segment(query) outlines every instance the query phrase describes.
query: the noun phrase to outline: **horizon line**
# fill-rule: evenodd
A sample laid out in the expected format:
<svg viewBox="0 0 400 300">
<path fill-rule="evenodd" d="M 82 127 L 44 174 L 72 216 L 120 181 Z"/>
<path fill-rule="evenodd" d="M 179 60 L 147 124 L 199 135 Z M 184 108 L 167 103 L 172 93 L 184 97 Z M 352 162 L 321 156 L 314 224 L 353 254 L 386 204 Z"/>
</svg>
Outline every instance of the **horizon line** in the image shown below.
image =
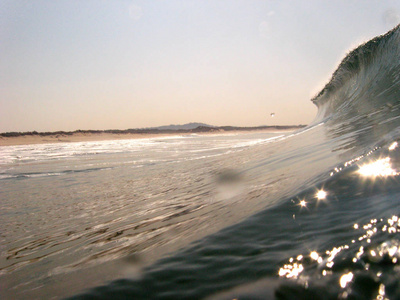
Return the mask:
<svg viewBox="0 0 400 300">
<path fill-rule="evenodd" d="M 308 126 L 306 124 L 290 125 L 270 125 L 248 126 L 235 126 L 231 125 L 217 126 L 201 123 L 202 125 L 197 126 L 193 128 L 164 129 L 163 127 L 175 126 L 176 127 L 199 123 L 201 122 L 197 122 L 185 123 L 187 124 L 178 125 L 172 124 L 153 127 L 134 128 L 122 129 L 103 129 L 105 130 L 88 129 L 84 130 L 80 129 L 69 131 L 60 130 L 52 131 L 13 131 L 1 132 L 0 136 L 5 137 L 9 137 L 25 135 L 42 135 L 63 134 L 86 133 L 112 133 L 116 134 L 141 133 L 146 133 L 146 131 L 163 132 L 171 132 L 186 131 L 188 132 L 196 130 L 200 130 L 204 129 L 204 131 L 209 130 L 215 129 L 232 130 L 246 130 L 268 128 L 296 128 Z"/>
</svg>

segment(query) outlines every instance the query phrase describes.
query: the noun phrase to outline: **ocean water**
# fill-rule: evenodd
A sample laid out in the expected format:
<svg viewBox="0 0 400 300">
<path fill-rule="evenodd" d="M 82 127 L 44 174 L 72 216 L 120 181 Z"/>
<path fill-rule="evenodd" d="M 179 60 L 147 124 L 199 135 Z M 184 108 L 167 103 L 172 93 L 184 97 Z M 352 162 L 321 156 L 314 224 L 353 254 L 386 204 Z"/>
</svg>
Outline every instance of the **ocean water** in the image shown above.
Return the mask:
<svg viewBox="0 0 400 300">
<path fill-rule="evenodd" d="M 135 140 L 1 147 L 0 184 L 1 257 L 0 262 L 1 298 L 20 298 L 135 299 L 400 299 L 400 26 L 360 46 L 348 54 L 323 90 L 312 101 L 318 106 L 318 114 L 312 124 L 297 132 L 254 133 L 199 136 L 191 135 Z"/>
</svg>

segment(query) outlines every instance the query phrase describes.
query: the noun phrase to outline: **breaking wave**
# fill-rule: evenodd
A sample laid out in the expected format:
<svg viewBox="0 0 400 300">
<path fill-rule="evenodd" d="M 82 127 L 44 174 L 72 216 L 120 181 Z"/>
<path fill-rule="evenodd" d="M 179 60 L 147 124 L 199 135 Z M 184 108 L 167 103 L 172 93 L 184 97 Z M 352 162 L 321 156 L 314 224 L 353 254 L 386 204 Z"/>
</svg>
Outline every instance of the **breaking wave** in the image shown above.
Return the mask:
<svg viewBox="0 0 400 300">
<path fill-rule="evenodd" d="M 318 115 L 311 126 L 288 139 L 274 145 L 283 147 L 296 146 L 295 152 L 277 159 L 283 161 L 292 160 L 297 172 L 304 170 L 305 179 L 288 185 L 288 189 L 292 194 L 265 203 L 274 203 L 246 220 L 207 237 L 184 249 L 149 266 L 138 280 L 122 279 L 75 297 L 77 299 L 101 299 L 130 296 L 136 299 L 197 299 L 207 297 L 218 299 L 244 298 L 249 299 L 271 297 L 278 299 L 367 299 L 400 299 L 400 201 L 400 184 L 399 179 L 400 155 L 397 145 L 400 133 L 400 26 L 385 34 L 377 37 L 351 51 L 342 61 L 329 82 L 312 101 L 318 106 Z M 269 172 L 275 164 L 271 161 L 260 159 L 257 168 Z M 311 163 L 319 170 L 318 175 L 306 170 Z"/>
</svg>

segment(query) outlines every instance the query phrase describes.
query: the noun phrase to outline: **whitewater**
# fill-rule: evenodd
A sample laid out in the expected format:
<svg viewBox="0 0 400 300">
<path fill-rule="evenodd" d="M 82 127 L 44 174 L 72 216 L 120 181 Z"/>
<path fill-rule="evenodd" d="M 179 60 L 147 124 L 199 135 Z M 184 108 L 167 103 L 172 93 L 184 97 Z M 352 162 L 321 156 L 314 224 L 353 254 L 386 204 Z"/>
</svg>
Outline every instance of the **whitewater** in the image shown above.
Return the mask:
<svg viewBox="0 0 400 300">
<path fill-rule="evenodd" d="M 6 299 L 41 299 L 45 298 L 102 299 L 400 299 L 400 36 L 400 26 L 361 45 L 349 53 L 340 64 L 327 85 L 312 100 L 318 108 L 318 114 L 312 124 L 297 132 L 261 132 L 208 135 L 184 135 L 136 140 L 69 143 L 0 147 L 0 221 L 2 225 L 0 251 L 0 297 Z"/>
</svg>

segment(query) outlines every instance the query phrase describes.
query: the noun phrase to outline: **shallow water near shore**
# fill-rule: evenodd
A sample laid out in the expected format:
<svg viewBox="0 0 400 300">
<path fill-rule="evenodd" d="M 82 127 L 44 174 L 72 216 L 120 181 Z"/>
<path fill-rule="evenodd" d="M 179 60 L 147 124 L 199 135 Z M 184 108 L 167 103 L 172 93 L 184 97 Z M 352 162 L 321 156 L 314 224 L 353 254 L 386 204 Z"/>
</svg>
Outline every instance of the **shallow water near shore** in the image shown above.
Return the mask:
<svg viewBox="0 0 400 300">
<path fill-rule="evenodd" d="M 16 146 L 2 147 L 1 174 L 2 224 L 7 224 L 2 233 L 2 246 L 1 275 L 5 294 L 11 297 L 19 297 L 48 295 L 48 290 L 54 290 L 54 296 L 61 297 L 130 273 L 131 265 L 126 262 L 126 257 L 140 257 L 133 269 L 146 265 L 162 255 L 177 249 L 202 236 L 214 232 L 247 216 L 264 205 L 261 195 L 265 189 L 266 182 L 254 180 L 251 188 L 246 186 L 247 179 L 243 167 L 252 160 L 250 155 L 259 156 L 253 147 L 265 147 L 287 137 L 287 133 L 265 133 L 230 134 L 207 136 L 190 135 L 147 139 Z M 270 183 L 270 191 L 276 193 L 276 184 Z M 253 206 L 248 206 L 244 199 L 253 200 Z M 88 280 L 82 285 L 82 276 Z M 69 282 L 64 282 L 63 278 L 70 278 Z M 90 274 L 95 267 L 96 275 Z"/>
</svg>

